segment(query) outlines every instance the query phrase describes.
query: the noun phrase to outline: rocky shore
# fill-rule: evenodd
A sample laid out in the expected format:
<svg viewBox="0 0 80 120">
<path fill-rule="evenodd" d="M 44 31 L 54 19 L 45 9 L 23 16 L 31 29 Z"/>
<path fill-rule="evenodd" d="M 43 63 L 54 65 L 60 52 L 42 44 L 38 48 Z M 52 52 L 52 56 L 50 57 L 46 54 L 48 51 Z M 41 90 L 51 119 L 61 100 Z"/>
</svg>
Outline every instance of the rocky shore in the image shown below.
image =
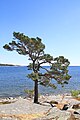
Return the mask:
<svg viewBox="0 0 80 120">
<path fill-rule="evenodd" d="M 33 103 L 33 99 L 25 97 L 24 98 L 20 97 L 15 98 L 11 97 L 7 98 L 4 99 L 0 98 L 0 120 L 80 120 L 80 99 L 76 99 L 71 96 L 71 95 L 66 94 L 64 95 L 44 95 L 46 96 L 41 95 L 39 98 L 39 104 L 37 104 Z"/>
</svg>

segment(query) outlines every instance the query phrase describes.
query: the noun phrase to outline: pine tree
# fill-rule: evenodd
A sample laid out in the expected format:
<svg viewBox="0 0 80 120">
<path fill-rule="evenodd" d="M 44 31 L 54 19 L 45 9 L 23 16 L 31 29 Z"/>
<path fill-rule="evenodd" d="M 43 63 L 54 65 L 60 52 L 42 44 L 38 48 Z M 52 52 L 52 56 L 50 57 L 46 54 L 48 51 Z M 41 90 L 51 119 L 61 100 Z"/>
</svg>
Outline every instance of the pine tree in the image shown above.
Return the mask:
<svg viewBox="0 0 80 120">
<path fill-rule="evenodd" d="M 64 58 L 64 56 L 60 56 L 55 58 L 49 54 L 45 54 L 44 49 L 45 49 L 45 45 L 43 44 L 41 39 L 39 37 L 35 38 L 29 38 L 29 37 L 24 35 L 23 33 L 19 33 L 18 31 L 18 33 L 14 32 L 13 35 L 14 36 L 13 41 L 8 44 L 6 44 L 2 47 L 5 49 L 9 51 L 13 51 L 15 50 L 18 54 L 28 56 L 28 57 L 31 62 L 28 66 L 28 69 L 33 71 L 31 72 L 33 73 L 28 74 L 28 77 L 34 81 L 34 103 L 38 103 L 38 84 L 49 87 L 56 88 L 56 85 L 51 81 L 56 80 L 57 82 L 57 83 L 62 85 L 63 86 L 65 85 L 63 84 L 68 84 L 68 80 L 72 77 L 68 74 L 68 67 L 70 63 L 68 60 L 69 59 Z M 48 68 L 43 66 L 44 65 L 47 63 L 49 66 Z M 41 69 L 45 70 L 44 71 L 42 74 Z"/>
</svg>

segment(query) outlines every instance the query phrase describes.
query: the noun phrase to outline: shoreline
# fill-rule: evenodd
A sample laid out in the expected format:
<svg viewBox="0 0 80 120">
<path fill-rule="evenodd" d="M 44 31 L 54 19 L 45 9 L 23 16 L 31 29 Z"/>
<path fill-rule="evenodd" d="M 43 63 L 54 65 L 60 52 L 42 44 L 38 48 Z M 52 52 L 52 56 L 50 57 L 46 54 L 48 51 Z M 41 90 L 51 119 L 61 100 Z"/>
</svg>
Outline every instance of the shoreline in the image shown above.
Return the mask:
<svg viewBox="0 0 80 120">
<path fill-rule="evenodd" d="M 79 112 L 80 114 L 80 100 L 78 100 L 74 98 L 69 94 L 65 94 L 51 95 L 45 94 L 47 95 L 41 95 L 39 98 L 39 103 L 41 104 L 37 104 L 33 103 L 33 98 L 25 97 L 21 97 L 21 96 L 13 98 L 14 97 L 9 97 L 4 99 L 0 98 L 0 114 L 4 113 L 5 114 L 28 114 L 32 113 L 30 114 L 38 113 L 42 112 L 43 113 L 47 111 L 49 110 L 47 109 L 51 109 L 50 108 L 55 110 L 55 109 L 60 111 L 58 112 L 62 111 L 63 107 L 63 106 L 67 104 L 69 107 L 70 108 L 74 106 L 75 105 L 79 104 L 78 108 L 79 107 L 78 113 Z M 63 110 L 63 112 L 68 112 L 65 110 Z"/>
<path fill-rule="evenodd" d="M 71 95 L 71 92 L 65 92 L 61 91 L 63 92 L 58 93 L 60 92 L 47 93 L 48 92 L 44 93 L 39 92 L 41 93 L 39 93 L 40 95 L 41 97 L 41 95 L 46 96 L 52 96 L 50 95 L 54 96 L 55 94 L 55 96 L 60 95 Z M 3 99 L 12 97 L 15 98 L 22 97 L 23 98 L 28 97 L 28 94 L 26 93 L 23 94 L 21 95 L 22 94 L 18 95 L 13 94 L 15 95 L 9 95 L 9 94 L 5 96 L 6 95 L 0 95 L 0 99 L 3 98 Z"/>
</svg>

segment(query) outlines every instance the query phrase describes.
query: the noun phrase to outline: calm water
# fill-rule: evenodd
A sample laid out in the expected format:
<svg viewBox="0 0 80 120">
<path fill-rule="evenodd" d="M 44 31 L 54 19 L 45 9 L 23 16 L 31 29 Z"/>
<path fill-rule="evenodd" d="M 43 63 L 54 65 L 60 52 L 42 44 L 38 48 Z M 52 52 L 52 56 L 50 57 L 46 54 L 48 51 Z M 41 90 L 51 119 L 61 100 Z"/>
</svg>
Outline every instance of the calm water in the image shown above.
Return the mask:
<svg viewBox="0 0 80 120">
<path fill-rule="evenodd" d="M 15 96 L 20 96 L 18 95 L 24 96 L 25 94 L 24 89 L 33 89 L 33 84 L 32 80 L 31 80 L 26 77 L 27 75 L 30 71 L 26 69 L 28 68 L 26 67 L 0 67 L 0 97 Z M 62 93 L 67 93 L 74 89 L 75 90 L 80 90 L 80 67 L 78 66 L 70 66 L 69 69 L 69 74 L 73 77 L 70 80 L 68 85 L 65 85 L 65 86 L 63 89 L 59 84 L 58 87 L 56 90 L 54 90 L 51 88 L 47 88 L 40 86 L 39 87 L 39 92 L 43 94 L 47 93 L 51 94 Z"/>
</svg>

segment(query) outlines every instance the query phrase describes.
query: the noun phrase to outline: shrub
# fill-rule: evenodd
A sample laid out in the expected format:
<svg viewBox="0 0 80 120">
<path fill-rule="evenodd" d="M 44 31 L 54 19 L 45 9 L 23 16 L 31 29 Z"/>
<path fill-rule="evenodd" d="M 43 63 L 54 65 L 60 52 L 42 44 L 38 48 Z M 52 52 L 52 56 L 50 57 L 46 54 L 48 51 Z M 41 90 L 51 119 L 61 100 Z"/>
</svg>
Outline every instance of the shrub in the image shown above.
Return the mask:
<svg viewBox="0 0 80 120">
<path fill-rule="evenodd" d="M 28 97 L 32 98 L 34 95 L 34 90 L 29 90 L 27 89 L 23 91 L 26 93 L 27 93 Z"/>
<path fill-rule="evenodd" d="M 72 89 L 71 94 L 73 97 L 78 97 L 80 93 L 80 90 L 73 90 Z"/>
</svg>

